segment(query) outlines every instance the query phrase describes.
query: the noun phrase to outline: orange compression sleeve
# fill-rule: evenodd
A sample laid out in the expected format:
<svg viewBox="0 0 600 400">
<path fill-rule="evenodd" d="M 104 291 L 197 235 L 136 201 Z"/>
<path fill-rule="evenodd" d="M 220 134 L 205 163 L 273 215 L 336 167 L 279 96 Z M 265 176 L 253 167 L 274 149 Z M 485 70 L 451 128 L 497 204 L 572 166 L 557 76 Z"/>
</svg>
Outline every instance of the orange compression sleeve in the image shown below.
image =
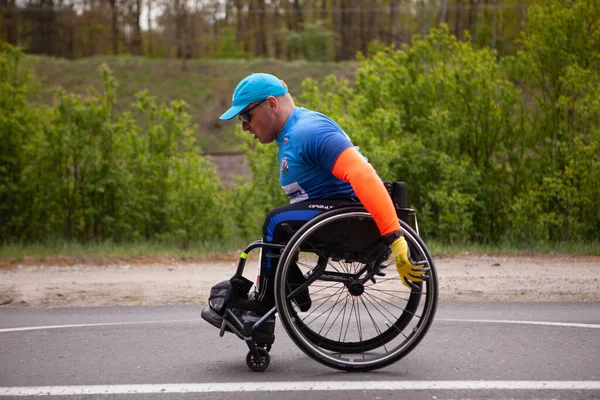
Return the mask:
<svg viewBox="0 0 600 400">
<path fill-rule="evenodd" d="M 384 185 L 374 169 L 354 147 L 349 147 L 340 154 L 335 163 L 332 170 L 332 174 L 339 179 L 349 182 L 358 198 L 366 209 L 373 217 L 376 224 L 379 230 L 382 235 L 388 234 L 400 229 L 400 227 L 394 207 L 390 197 Z"/>
</svg>

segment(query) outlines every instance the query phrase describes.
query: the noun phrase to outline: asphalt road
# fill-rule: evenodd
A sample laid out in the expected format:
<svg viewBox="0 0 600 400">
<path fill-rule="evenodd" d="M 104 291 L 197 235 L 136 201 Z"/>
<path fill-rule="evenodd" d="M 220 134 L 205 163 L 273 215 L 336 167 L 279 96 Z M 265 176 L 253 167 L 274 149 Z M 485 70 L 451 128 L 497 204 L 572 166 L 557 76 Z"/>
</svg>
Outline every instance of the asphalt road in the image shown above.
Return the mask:
<svg viewBox="0 0 600 400">
<path fill-rule="evenodd" d="M 412 353 L 392 366 L 370 373 L 345 373 L 324 367 L 306 356 L 289 340 L 282 327 L 278 326 L 269 369 L 262 373 L 251 372 L 245 365 L 246 345 L 231 334 L 218 337 L 218 331 L 198 317 L 202 306 L 134 307 L 114 307 L 55 309 L 0 308 L 0 399 L 47 395 L 52 398 L 201 399 L 374 399 L 402 398 L 435 400 L 467 398 L 506 399 L 600 399 L 600 303 L 442 303 L 439 307 L 432 327 L 426 337 Z"/>
</svg>

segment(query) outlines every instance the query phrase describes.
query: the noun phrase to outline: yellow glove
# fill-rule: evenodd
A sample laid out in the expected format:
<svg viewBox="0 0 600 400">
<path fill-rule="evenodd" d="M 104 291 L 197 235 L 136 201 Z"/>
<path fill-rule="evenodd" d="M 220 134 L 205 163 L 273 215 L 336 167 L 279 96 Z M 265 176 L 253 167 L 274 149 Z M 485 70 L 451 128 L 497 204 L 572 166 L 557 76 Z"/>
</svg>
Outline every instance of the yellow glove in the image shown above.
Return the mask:
<svg viewBox="0 0 600 400">
<path fill-rule="evenodd" d="M 408 247 L 405 238 L 402 236 L 394 241 L 390 246 L 396 265 L 397 270 L 404 285 L 410 289 L 416 289 L 416 286 L 411 284 L 411 282 L 423 282 L 426 269 L 419 268 L 411 263 L 408 257 Z"/>
</svg>

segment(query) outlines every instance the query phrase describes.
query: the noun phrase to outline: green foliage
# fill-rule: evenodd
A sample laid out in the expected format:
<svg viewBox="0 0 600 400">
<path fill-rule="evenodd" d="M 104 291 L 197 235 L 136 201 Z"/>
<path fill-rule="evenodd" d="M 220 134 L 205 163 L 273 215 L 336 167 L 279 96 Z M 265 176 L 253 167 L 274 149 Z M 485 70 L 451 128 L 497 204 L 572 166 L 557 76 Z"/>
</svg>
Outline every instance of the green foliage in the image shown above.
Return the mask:
<svg viewBox="0 0 600 400">
<path fill-rule="evenodd" d="M 214 168 L 200 154 L 200 149 L 196 146 L 194 136 L 196 129 L 187 111 L 185 102 L 173 102 L 170 107 L 164 105 L 158 106 L 153 98 L 141 91 L 134 105 L 138 119 L 145 121 L 141 127 L 134 125 L 135 135 L 130 135 L 127 158 L 131 163 L 129 169 L 132 180 L 129 186 L 131 193 L 132 220 L 130 224 L 135 228 L 133 232 L 134 237 L 152 238 L 156 237 L 176 241 L 186 250 L 192 242 L 213 242 L 222 239 L 225 234 L 226 215 L 222 207 L 223 189 L 219 181 Z"/>
<path fill-rule="evenodd" d="M 301 35 L 301 39 L 303 46 L 303 55 L 306 60 L 311 61 L 322 61 L 320 62 L 331 61 L 334 59 L 334 34 L 323 26 L 323 25 L 320 21 L 314 23 L 306 24 Z"/>
<path fill-rule="evenodd" d="M 212 54 L 212 58 L 225 59 L 233 59 L 248 58 L 249 55 L 244 51 L 243 44 L 238 42 L 236 38 L 235 30 L 231 27 L 227 27 L 222 30 L 219 40 L 215 43 L 215 48 Z"/>
<path fill-rule="evenodd" d="M 598 163 L 600 110 L 599 89 L 600 6 L 595 2 L 549 1 L 547 7 L 534 8 L 523 37 L 524 49 L 517 57 L 500 62 L 493 51 L 456 40 L 444 25 L 423 38 L 416 37 L 411 45 L 399 51 L 389 48 L 361 61 L 354 88 L 330 76 L 319 86 L 310 80 L 306 82 L 303 99 L 308 107 L 322 111 L 337 120 L 368 157 L 383 179 L 406 181 L 409 189 L 409 203 L 419 211 L 421 230 L 428 236 L 451 242 L 471 241 L 496 242 L 508 240 L 525 243 L 565 240 L 590 240 L 598 235 L 600 225 L 594 199 L 598 198 Z"/>
<path fill-rule="evenodd" d="M 515 78 L 528 94 L 527 100 L 531 105 L 531 142 L 535 150 L 529 155 L 531 168 L 524 190 L 515 202 L 514 211 L 522 214 L 513 224 L 515 233 L 521 240 L 542 240 L 591 239 L 597 237 L 600 226 L 600 219 L 594 203 L 598 197 L 599 177 L 597 171 L 597 159 L 600 136 L 600 101 L 598 97 L 600 90 L 600 3 L 593 0 L 574 1 L 548 1 L 543 7 L 532 7 L 521 40 L 523 48 L 515 57 L 508 60 L 507 64 Z"/>
<path fill-rule="evenodd" d="M 519 244 L 535 248 L 548 243 L 596 243 L 600 230 L 600 159 L 600 3 L 593 0 L 548 0 L 543 7 L 531 7 L 520 42 L 523 49 L 514 57 L 498 60 L 495 51 L 477 46 L 490 39 L 484 35 L 461 43 L 443 26 L 424 37 L 415 37 L 411 45 L 398 50 L 371 43 L 368 59 L 362 57 L 353 84 L 330 75 L 321 81 L 305 79 L 297 104 L 328 114 L 339 123 L 385 180 L 408 182 L 409 205 L 417 209 L 422 234 L 441 243 Z M 236 126 L 236 136 L 242 141 L 252 175 L 226 191 L 194 141 L 195 128 L 184 101 L 161 105 L 145 92 L 137 94 L 130 112 L 116 111 L 117 85 L 108 69 L 103 70 L 103 90 L 82 97 L 60 91 L 53 107 L 33 107 L 30 103 L 35 92 L 29 62 L 18 50 L 4 46 L 0 60 L 0 238 L 5 241 L 67 240 L 79 242 L 157 240 L 187 248 L 220 240 L 257 239 L 266 213 L 287 201 L 278 181 L 277 145 L 262 146 Z M 288 55 L 318 60 L 331 58 L 330 33 L 320 26 L 307 25 L 302 33 L 285 32 Z"/>
<path fill-rule="evenodd" d="M 507 242 L 528 243 L 553 241 L 590 240 L 599 234 L 600 225 L 594 201 L 599 195 L 598 164 L 600 108 L 598 64 L 598 5 L 590 2 L 570 3 L 552 0 L 547 8 L 535 8 L 523 36 L 524 50 L 515 58 L 499 62 L 494 51 L 456 40 L 445 26 L 423 38 L 415 37 L 412 45 L 401 50 L 373 48 L 369 59 L 362 58 L 354 86 L 329 75 L 320 85 L 309 79 L 305 80 L 299 103 L 329 115 L 341 125 L 385 180 L 402 180 L 409 184 L 409 203 L 419 211 L 422 232 L 428 236 L 451 242 Z M 278 186 L 265 175 L 266 171 L 253 168 L 254 177 L 270 192 Z M 274 206 L 272 195 L 261 203 Z"/>
<path fill-rule="evenodd" d="M 169 235 L 178 242 L 183 249 L 188 249 L 193 242 L 209 243 L 221 240 L 229 234 L 226 230 L 226 219 L 222 209 L 223 201 L 223 192 L 214 168 L 204 159 L 192 152 L 182 154 L 174 160 L 167 184 L 169 188 L 167 201 L 166 212 L 168 216 L 168 227 Z"/>
<path fill-rule="evenodd" d="M 399 51 L 390 48 L 361 63 L 353 92 L 346 90 L 344 83 L 338 83 L 339 90 L 326 90 L 336 98 L 323 97 L 319 90 L 311 89 L 306 100 L 310 107 L 326 104 L 344 104 L 336 109 L 329 108 L 330 115 L 342 125 L 385 180 L 400 180 L 408 182 L 410 203 L 423 214 L 421 227 L 426 234 L 454 240 L 472 240 L 485 231 L 483 239 L 491 239 L 489 227 L 492 223 L 504 222 L 487 207 L 496 205 L 509 195 L 511 188 L 499 184 L 500 177 L 509 173 L 506 161 L 519 132 L 514 130 L 510 121 L 518 114 L 518 93 L 496 62 L 495 54 L 487 49 L 476 50 L 468 43 L 458 42 L 445 28 L 434 30 L 425 38 L 416 37 L 411 46 Z M 330 80 L 323 84 L 328 87 L 336 84 Z"/>
<path fill-rule="evenodd" d="M 223 208 L 224 191 L 212 166 L 201 155 L 194 138 L 196 129 L 183 101 L 174 102 L 169 106 L 157 104 L 146 92 L 139 93 L 132 111 L 118 115 L 114 110 L 118 85 L 107 67 L 102 68 L 104 90 L 100 93 L 93 91 L 84 97 L 59 91 L 55 106 L 35 112 L 26 101 L 27 68 L 17 74 L 17 61 L 22 55 L 15 49 L 9 49 L 2 62 L 0 71 L 12 71 L 12 86 L 4 88 L 11 96 L 4 96 L 3 135 L 13 134 L 13 142 L 0 153 L 6 171 L 12 174 L 2 174 L 2 192 L 11 208 L 2 209 L 2 217 L 10 222 L 2 232 L 4 240 L 23 240 L 30 241 L 65 240 L 83 243 L 104 241 L 161 240 L 178 243 L 184 250 L 194 243 L 213 243 L 223 239 L 229 219 Z M 14 130 L 17 125 L 22 131 Z"/>
<path fill-rule="evenodd" d="M 121 156 L 125 131 L 113 122 L 112 105 L 115 98 L 116 84 L 108 72 L 104 69 L 105 93 L 84 99 L 60 92 L 57 105 L 49 111 L 41 129 L 27 146 L 30 159 L 35 160 L 23 170 L 24 182 L 33 199 L 29 214 L 30 222 L 24 231 L 25 238 L 58 237 L 87 241 L 99 238 L 113 237 L 122 222 L 123 211 L 120 206 L 125 195 L 126 185 Z"/>
<path fill-rule="evenodd" d="M 367 57 L 372 57 L 376 55 L 377 53 L 382 52 L 386 50 L 388 46 L 383 42 L 379 40 L 371 40 L 373 41 L 369 42 L 367 53 Z"/>
<path fill-rule="evenodd" d="M 285 29 L 281 30 L 279 34 L 283 41 L 288 58 L 293 59 L 300 57 L 308 61 L 317 61 L 324 62 L 333 60 L 335 55 L 334 42 L 334 34 L 330 30 L 326 29 L 320 21 L 306 24 L 302 32 L 297 32 Z"/>
<path fill-rule="evenodd" d="M 252 135 L 242 132 L 240 124 L 236 128 L 236 135 L 241 141 L 251 173 L 251 177 L 249 181 L 240 180 L 232 190 L 228 203 L 230 207 L 229 213 L 232 217 L 236 231 L 236 236 L 249 240 L 254 240 L 260 236 L 262 224 L 267 213 L 273 208 L 289 202 L 279 183 L 279 166 L 277 156 L 277 148 L 276 144 L 262 145 L 253 139 Z"/>
<path fill-rule="evenodd" d="M 21 175 L 23 170 L 29 162 L 25 149 L 35 132 L 39 131 L 43 113 L 37 112 L 35 107 L 30 104 L 30 99 L 36 92 L 37 87 L 32 72 L 32 60 L 25 57 L 21 51 L 7 45 L 2 45 L 0 55 L 0 240 L 10 239 L 27 224 L 24 214 L 30 198 L 23 188 Z"/>
</svg>

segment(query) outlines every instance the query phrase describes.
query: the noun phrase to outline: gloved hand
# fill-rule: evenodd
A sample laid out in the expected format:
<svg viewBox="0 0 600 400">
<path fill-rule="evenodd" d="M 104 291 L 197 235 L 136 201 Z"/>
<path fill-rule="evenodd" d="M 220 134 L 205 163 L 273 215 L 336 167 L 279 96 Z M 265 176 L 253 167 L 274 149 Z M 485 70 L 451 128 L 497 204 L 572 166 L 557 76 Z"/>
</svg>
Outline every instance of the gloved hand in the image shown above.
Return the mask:
<svg viewBox="0 0 600 400">
<path fill-rule="evenodd" d="M 395 240 L 390 246 L 396 265 L 397 270 L 404 285 L 410 289 L 417 289 L 417 286 L 410 282 L 424 282 L 422 281 L 428 277 L 425 274 L 428 269 L 419 268 L 417 267 L 424 264 L 423 262 L 417 263 L 417 266 L 412 264 L 408 257 L 408 247 L 405 238 L 402 236 Z"/>
</svg>

